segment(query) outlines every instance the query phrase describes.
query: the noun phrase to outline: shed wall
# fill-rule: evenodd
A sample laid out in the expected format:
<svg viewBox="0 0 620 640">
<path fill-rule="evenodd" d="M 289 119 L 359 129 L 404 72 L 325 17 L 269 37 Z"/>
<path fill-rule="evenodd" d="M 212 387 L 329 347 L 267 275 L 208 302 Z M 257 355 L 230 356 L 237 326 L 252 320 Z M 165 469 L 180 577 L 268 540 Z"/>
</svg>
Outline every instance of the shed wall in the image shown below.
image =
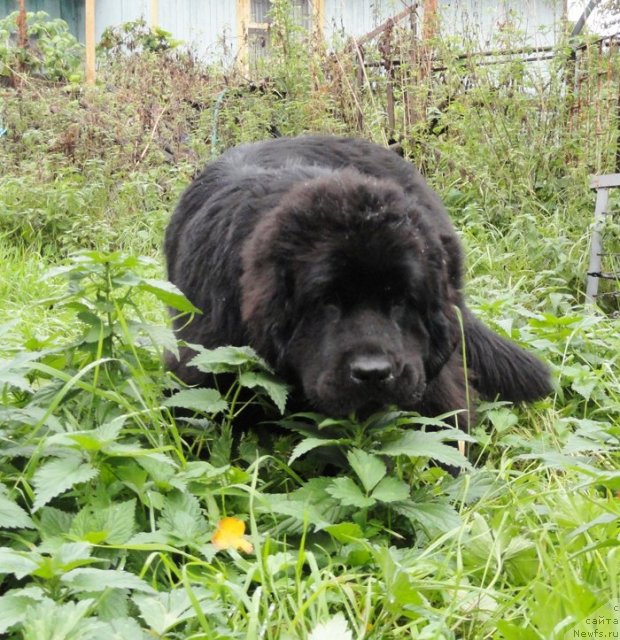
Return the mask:
<svg viewBox="0 0 620 640">
<path fill-rule="evenodd" d="M 490 44 L 497 33 L 510 23 L 529 34 L 535 44 L 551 44 L 556 41 L 556 32 L 560 27 L 565 7 L 565 0 L 437 0 L 443 33 L 464 34 L 475 37 L 482 49 Z M 237 0 L 159 0 L 159 24 L 176 38 L 193 45 L 199 54 L 217 56 L 234 54 L 238 47 L 236 30 L 237 20 Z M 342 37 L 363 35 L 403 9 L 404 0 L 324 0 L 324 27 L 328 41 Z M 96 5 L 96 38 L 100 37 L 106 27 L 141 18 L 149 21 L 150 0 L 97 0 Z M 80 41 L 84 41 L 84 0 L 25 0 L 28 11 L 46 11 L 50 16 L 63 18 Z M 0 0 L 0 19 L 18 7 L 16 0 Z"/>
</svg>

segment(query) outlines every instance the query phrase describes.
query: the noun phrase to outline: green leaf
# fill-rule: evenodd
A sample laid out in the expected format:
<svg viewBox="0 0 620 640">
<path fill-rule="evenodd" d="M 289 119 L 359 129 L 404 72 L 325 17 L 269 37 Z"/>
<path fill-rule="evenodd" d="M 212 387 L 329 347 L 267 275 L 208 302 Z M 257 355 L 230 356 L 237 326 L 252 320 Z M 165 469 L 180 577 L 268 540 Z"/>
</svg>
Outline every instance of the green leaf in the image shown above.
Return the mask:
<svg viewBox="0 0 620 640">
<path fill-rule="evenodd" d="M 116 616 L 111 619 L 107 620 L 108 630 L 104 630 L 102 634 L 95 640 L 152 640 L 152 635 L 142 629 L 134 618 L 119 618 Z"/>
<path fill-rule="evenodd" d="M 0 528 L 10 529 L 19 528 L 26 528 L 31 529 L 36 528 L 32 520 L 26 511 L 20 506 L 6 495 L 4 487 L 0 484 Z"/>
<path fill-rule="evenodd" d="M 308 640 L 353 640 L 353 635 L 349 627 L 345 617 L 343 613 L 336 613 L 331 619 L 326 622 L 316 626 L 308 637 Z"/>
<path fill-rule="evenodd" d="M 416 524 L 420 525 L 428 531 L 444 533 L 459 527 L 461 523 L 460 517 L 454 508 L 446 503 L 420 503 L 404 502 L 393 506 L 395 510 L 408 518 Z"/>
<path fill-rule="evenodd" d="M 160 487 L 169 487 L 177 474 L 178 468 L 174 461 L 167 456 L 151 455 L 149 456 L 136 458 L 136 462 L 147 471 L 151 479 L 155 481 L 156 485 Z"/>
<path fill-rule="evenodd" d="M 265 372 L 248 371 L 242 373 L 239 377 L 239 382 L 242 387 L 251 388 L 259 387 L 265 391 L 281 413 L 284 414 L 286 402 L 288 394 L 288 387 L 272 374 Z"/>
<path fill-rule="evenodd" d="M 386 477 L 381 480 L 372 493 L 371 497 L 379 501 L 386 503 L 406 500 L 410 495 L 410 487 L 404 482 L 394 477 Z"/>
<path fill-rule="evenodd" d="M 43 595 L 42 590 L 35 587 L 32 587 L 27 589 L 13 590 L 0 597 L 0 634 L 4 634 L 10 627 L 23 621 L 26 615 L 27 609 L 34 604 L 43 600 L 47 600 Z"/>
<path fill-rule="evenodd" d="M 80 450 L 99 451 L 117 440 L 122 430 L 125 420 L 124 416 L 106 423 L 94 429 L 55 434 L 47 439 L 47 444 L 62 444 L 66 446 L 76 447 Z"/>
<path fill-rule="evenodd" d="M 88 327 L 90 327 L 83 336 L 83 340 L 88 343 L 95 343 L 102 339 L 107 338 L 111 335 L 113 330 L 112 326 L 105 324 L 99 316 L 90 311 L 82 311 L 76 314 L 79 319 Z"/>
<path fill-rule="evenodd" d="M 168 407 L 180 408 L 210 414 L 215 414 L 223 412 L 227 410 L 228 404 L 216 389 L 208 388 L 191 389 L 181 390 L 165 400 L 163 404 Z"/>
<path fill-rule="evenodd" d="M 185 543 L 196 543 L 197 539 L 206 534 L 208 527 L 198 500 L 195 496 L 179 492 L 175 492 L 167 496 L 158 523 L 160 529 Z"/>
<path fill-rule="evenodd" d="M 369 507 L 375 504 L 375 500 L 364 495 L 360 489 L 351 478 L 345 477 L 333 480 L 326 490 L 331 496 L 340 501 L 343 505 L 364 508 Z"/>
<path fill-rule="evenodd" d="M 98 470 L 88 463 L 83 461 L 80 455 L 54 459 L 42 465 L 35 473 L 32 480 L 35 490 L 35 499 L 32 511 L 36 511 L 52 499 L 77 484 L 89 481 L 98 475 Z"/>
<path fill-rule="evenodd" d="M 152 344 L 173 353 L 178 357 L 178 347 L 176 335 L 172 329 L 166 326 L 161 326 L 145 323 L 134 322 L 132 325 L 132 333 L 135 332 L 136 334 L 143 333 L 148 336 Z M 140 337 L 136 337 L 135 341 L 144 342 Z"/>
<path fill-rule="evenodd" d="M 453 434 L 449 432 L 437 432 L 409 431 L 397 440 L 386 444 L 379 452 L 385 455 L 394 456 L 404 455 L 411 457 L 420 457 L 429 458 L 447 465 L 464 468 L 471 468 L 469 461 L 453 446 L 443 444 L 442 439 L 455 439 Z"/>
<path fill-rule="evenodd" d="M 197 346 L 198 354 L 188 363 L 196 367 L 201 371 L 209 373 L 214 373 L 237 372 L 239 368 L 250 369 L 258 368 L 270 371 L 268 365 L 258 356 L 254 350 L 249 347 L 224 346 L 209 350 Z"/>
<path fill-rule="evenodd" d="M 140 615 L 144 621 L 158 636 L 162 636 L 170 629 L 181 622 L 195 617 L 194 601 L 198 604 L 204 614 L 213 615 L 220 612 L 221 608 L 220 602 L 214 598 L 212 593 L 198 587 L 193 589 L 191 595 L 184 589 L 176 589 L 167 593 L 159 593 L 153 596 L 140 594 L 136 594 L 132 598 L 140 611 Z"/>
<path fill-rule="evenodd" d="M 67 513 L 58 509 L 49 506 L 41 508 L 40 515 L 40 523 L 39 530 L 41 537 L 44 541 L 65 536 L 69 530 L 75 514 Z"/>
<path fill-rule="evenodd" d="M 134 533 L 135 525 L 135 513 L 136 501 L 132 500 L 112 504 L 106 507 L 94 506 L 88 506 L 81 510 L 73 520 L 70 532 L 72 537 L 90 542 L 99 544 L 103 542 L 113 545 L 120 545 L 126 543 Z"/>
<path fill-rule="evenodd" d="M 234 443 L 233 430 L 231 424 L 224 424 L 221 428 L 218 436 L 212 444 L 210 450 L 210 460 L 212 464 L 221 467 L 227 467 L 230 463 Z"/>
<path fill-rule="evenodd" d="M 28 392 L 31 390 L 31 386 L 25 374 L 21 374 L 16 371 L 12 371 L 5 367 L 5 362 L 0 361 L 0 389 L 5 386 L 13 387 Z"/>
<path fill-rule="evenodd" d="M 97 637 L 96 633 L 100 623 L 94 619 L 88 617 L 92 604 L 92 600 L 86 600 L 76 603 L 69 602 L 64 604 L 58 604 L 50 600 L 46 600 L 28 609 L 23 625 L 22 640 L 91 640 Z"/>
<path fill-rule="evenodd" d="M 78 542 L 68 542 L 63 544 L 55 550 L 52 556 L 52 569 L 57 573 L 63 573 L 82 565 L 92 564 L 97 561 L 91 558 L 92 550 L 92 544 L 80 541 Z"/>
<path fill-rule="evenodd" d="M 540 640 L 540 635 L 530 628 L 530 629 L 502 620 L 498 620 L 496 624 L 502 640 Z"/>
<path fill-rule="evenodd" d="M 495 430 L 499 433 L 501 433 L 515 426 L 518 422 L 518 416 L 509 408 L 502 407 L 501 409 L 488 411 L 486 415 L 491 422 Z"/>
<path fill-rule="evenodd" d="M 264 494 L 263 498 L 261 510 L 271 514 L 276 514 L 288 516 L 296 521 L 302 523 L 306 522 L 311 523 L 315 530 L 319 530 L 326 527 L 331 523 L 322 509 L 323 505 L 316 505 L 307 500 L 291 498 L 289 495 L 271 494 Z"/>
<path fill-rule="evenodd" d="M 9 548 L 3 547 L 0 550 L 0 574 L 14 574 L 17 579 L 21 579 L 26 576 L 34 572 L 39 567 L 39 556 L 28 552 L 19 552 Z"/>
<path fill-rule="evenodd" d="M 341 523 L 327 526 L 325 529 L 329 534 L 339 542 L 347 544 L 357 540 L 362 540 L 366 537 L 358 524 L 351 522 L 343 522 Z"/>
<path fill-rule="evenodd" d="M 585 400 L 589 400 L 592 394 L 592 393 L 599 383 L 596 379 L 575 379 L 571 384 L 571 388 L 584 398 Z"/>
<path fill-rule="evenodd" d="M 348 452 L 347 457 L 348 461 L 362 483 L 367 493 L 371 492 L 372 490 L 386 474 L 386 466 L 384 462 L 376 456 L 359 449 L 354 449 Z"/>
<path fill-rule="evenodd" d="M 294 461 L 305 454 L 314 449 L 323 446 L 331 446 L 339 443 L 339 440 L 329 439 L 324 439 L 313 437 L 307 437 L 295 446 L 288 462 L 289 466 Z"/>
<path fill-rule="evenodd" d="M 93 568 L 89 567 L 73 569 L 61 577 L 62 582 L 71 587 L 74 592 L 99 592 L 109 588 L 112 589 L 127 589 L 154 594 L 155 590 L 144 581 L 134 574 L 121 570 L 112 570 Z"/>
<path fill-rule="evenodd" d="M 194 306 L 176 286 L 168 281 L 152 279 L 143 279 L 138 288 L 154 294 L 159 300 L 168 306 L 172 307 L 177 310 L 186 313 L 202 313 L 201 310 Z"/>
</svg>

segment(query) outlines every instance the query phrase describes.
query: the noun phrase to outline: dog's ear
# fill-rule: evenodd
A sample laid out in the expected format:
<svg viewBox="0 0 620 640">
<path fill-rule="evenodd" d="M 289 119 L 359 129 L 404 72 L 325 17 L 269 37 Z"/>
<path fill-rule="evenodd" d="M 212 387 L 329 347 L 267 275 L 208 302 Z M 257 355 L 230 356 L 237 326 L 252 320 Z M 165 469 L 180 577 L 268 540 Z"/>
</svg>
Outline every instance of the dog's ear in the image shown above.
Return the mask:
<svg viewBox="0 0 620 640">
<path fill-rule="evenodd" d="M 425 320 L 425 324 L 429 337 L 430 343 L 428 356 L 425 361 L 425 370 L 427 381 L 435 379 L 458 347 L 460 341 L 457 315 L 451 305 L 444 305 L 440 307 L 428 310 Z"/>
<path fill-rule="evenodd" d="M 270 241 L 269 237 L 262 238 L 256 233 L 246 243 L 242 251 L 241 302 L 241 318 L 252 345 L 268 362 L 277 363 L 282 360 L 287 342 L 287 333 L 292 321 L 292 292 L 293 280 L 287 266 L 280 263 L 274 250 L 275 243 Z"/>
<path fill-rule="evenodd" d="M 543 362 L 514 343 L 503 338 L 486 327 L 465 307 L 463 314 L 467 366 L 473 373 L 476 389 L 485 400 L 498 398 L 515 402 L 536 400 L 549 394 L 552 390 L 549 370 Z"/>
<path fill-rule="evenodd" d="M 427 302 L 427 308 L 424 321 L 430 339 L 430 348 L 426 363 L 427 380 L 434 379 L 461 344 L 462 334 L 461 322 L 457 308 L 462 305 L 461 283 L 462 261 L 462 252 L 458 238 L 453 234 L 441 234 L 437 236 L 430 229 L 424 234 L 426 238 L 425 258 L 427 262 L 427 273 L 425 285 Z"/>
</svg>

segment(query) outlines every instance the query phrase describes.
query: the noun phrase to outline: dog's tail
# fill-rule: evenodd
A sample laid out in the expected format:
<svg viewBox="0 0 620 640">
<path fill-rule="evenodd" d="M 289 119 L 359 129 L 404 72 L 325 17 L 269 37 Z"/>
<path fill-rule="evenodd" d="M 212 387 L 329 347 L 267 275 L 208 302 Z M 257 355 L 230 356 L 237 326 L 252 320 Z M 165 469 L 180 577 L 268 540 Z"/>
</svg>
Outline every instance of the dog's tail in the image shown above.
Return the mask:
<svg viewBox="0 0 620 640">
<path fill-rule="evenodd" d="M 489 329 L 476 318 L 468 310 L 464 310 L 463 316 L 467 365 L 469 371 L 473 373 L 474 385 L 482 397 L 489 399 L 498 398 L 515 402 L 536 400 L 549 394 L 552 390 L 549 369 L 544 363 L 512 342 L 501 337 Z"/>
</svg>

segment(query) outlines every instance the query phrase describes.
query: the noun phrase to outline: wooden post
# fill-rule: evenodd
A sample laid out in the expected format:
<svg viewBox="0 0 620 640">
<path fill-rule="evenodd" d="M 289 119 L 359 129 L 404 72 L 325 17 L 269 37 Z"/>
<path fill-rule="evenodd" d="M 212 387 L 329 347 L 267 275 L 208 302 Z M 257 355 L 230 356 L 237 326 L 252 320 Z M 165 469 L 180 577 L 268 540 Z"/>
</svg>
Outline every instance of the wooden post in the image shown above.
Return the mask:
<svg viewBox="0 0 620 640">
<path fill-rule="evenodd" d="M 386 90 L 388 129 L 388 134 L 390 139 L 394 139 L 395 129 L 395 108 L 394 85 L 395 75 L 394 71 L 393 58 L 394 54 L 392 40 L 394 25 L 393 21 L 388 21 L 385 29 L 378 42 L 378 49 L 381 55 L 381 63 L 385 70 L 387 77 Z"/>
<path fill-rule="evenodd" d="M 325 19 L 325 8 L 324 6 L 325 0 L 314 0 L 314 3 L 311 3 L 313 8 L 313 23 L 314 31 L 318 32 L 324 37 Z"/>
<path fill-rule="evenodd" d="M 598 290 L 599 279 L 602 267 L 602 231 L 607 213 L 608 193 L 608 189 L 602 188 L 597 190 L 595 210 L 595 221 L 592 231 L 590 249 L 590 257 L 587 277 L 585 298 L 587 303 L 591 304 L 595 303 Z"/>
<path fill-rule="evenodd" d="M 585 299 L 587 303 L 595 303 L 597 298 L 599 281 L 600 278 L 611 278 L 610 274 L 603 273 L 602 258 L 605 253 L 603 247 L 603 231 L 608 212 L 609 188 L 620 188 L 620 174 L 607 174 L 609 175 L 591 176 L 590 187 L 597 190 L 596 202 L 590 247 L 590 257 L 587 276 Z M 618 278 L 614 273 L 612 280 Z"/>
<path fill-rule="evenodd" d="M 251 16 L 251 9 L 250 0 L 236 0 L 237 10 L 236 28 L 237 36 L 237 51 L 236 58 L 240 68 L 247 72 L 248 68 L 248 54 L 249 54 L 247 29 Z"/>
<path fill-rule="evenodd" d="M 159 4 L 158 0 L 150 0 L 150 25 L 151 29 L 156 29 L 159 25 Z"/>
<path fill-rule="evenodd" d="M 19 0 L 19 11 L 17 19 L 18 33 L 18 46 L 22 49 L 26 49 L 28 44 L 27 27 L 27 18 L 26 13 L 25 0 Z"/>
<path fill-rule="evenodd" d="M 95 65 L 95 6 L 96 0 L 85 0 L 85 42 L 86 54 L 85 69 L 86 83 L 91 85 L 95 83 L 96 76 Z"/>
<path fill-rule="evenodd" d="M 433 38 L 437 33 L 437 0 L 426 0 L 423 4 L 424 13 L 423 14 L 423 18 L 422 37 L 425 42 Z"/>
</svg>

